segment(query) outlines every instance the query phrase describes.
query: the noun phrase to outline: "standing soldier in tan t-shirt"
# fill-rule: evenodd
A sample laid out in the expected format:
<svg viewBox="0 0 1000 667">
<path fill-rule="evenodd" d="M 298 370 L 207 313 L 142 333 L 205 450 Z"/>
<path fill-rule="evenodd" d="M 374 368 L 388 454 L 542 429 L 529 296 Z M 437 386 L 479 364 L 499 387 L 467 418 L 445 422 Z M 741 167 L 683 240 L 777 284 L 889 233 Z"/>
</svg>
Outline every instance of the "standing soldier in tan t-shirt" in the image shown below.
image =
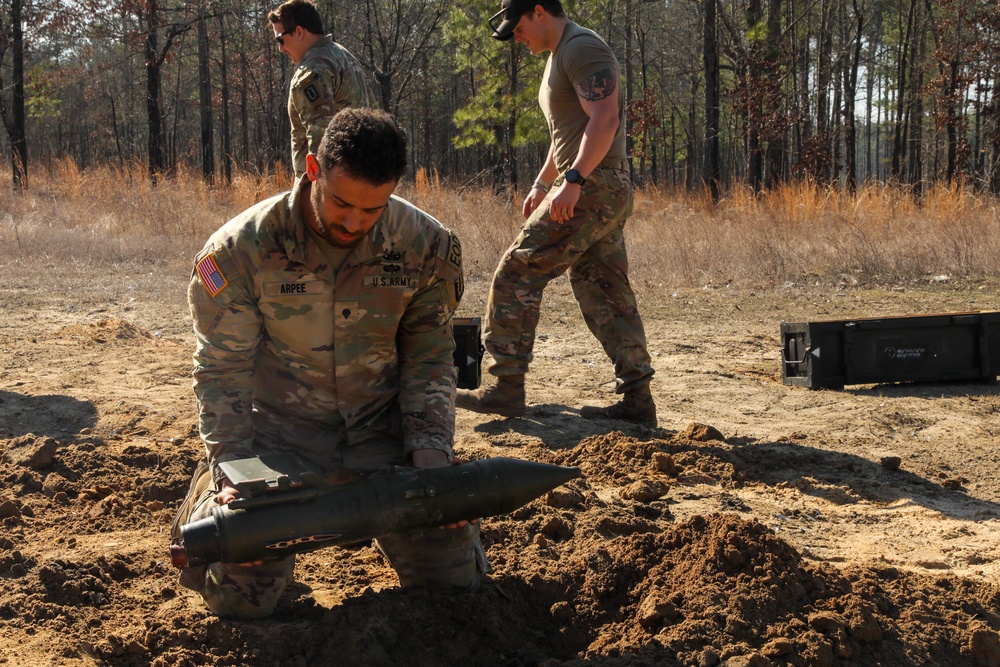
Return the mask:
<svg viewBox="0 0 1000 667">
<path fill-rule="evenodd" d="M 584 406 L 580 413 L 587 419 L 621 419 L 655 426 L 656 408 L 648 385 L 653 374 L 644 329 L 629 280 L 623 227 L 632 209 L 632 188 L 625 149 L 624 102 L 617 60 L 607 44 L 596 34 L 571 22 L 565 15 L 558 0 L 503 0 L 502 10 L 490 20 L 504 19 L 493 31 L 493 38 L 524 43 L 534 56 L 549 51 L 538 99 L 548 123 L 551 139 L 548 156 L 524 202 L 522 212 L 527 221 L 496 269 L 489 297 L 484 341 L 495 362 L 488 370 L 499 378 L 495 387 L 458 391 L 456 406 L 478 412 L 520 417 L 525 411 L 524 377 L 531 359 L 542 293 L 547 283 L 569 270 L 573 290 L 586 322 L 613 363 L 621 401 L 609 407 Z"/>
<path fill-rule="evenodd" d="M 334 115 L 345 107 L 373 106 L 374 98 L 360 63 L 346 48 L 334 42 L 330 35 L 324 35 L 323 21 L 314 3 L 309 0 L 289 0 L 268 14 L 279 49 L 297 66 L 292 76 L 288 104 L 288 112 L 291 125 L 292 162 L 296 179 L 306 172 L 306 154 L 317 151 L 325 129 Z"/>
</svg>

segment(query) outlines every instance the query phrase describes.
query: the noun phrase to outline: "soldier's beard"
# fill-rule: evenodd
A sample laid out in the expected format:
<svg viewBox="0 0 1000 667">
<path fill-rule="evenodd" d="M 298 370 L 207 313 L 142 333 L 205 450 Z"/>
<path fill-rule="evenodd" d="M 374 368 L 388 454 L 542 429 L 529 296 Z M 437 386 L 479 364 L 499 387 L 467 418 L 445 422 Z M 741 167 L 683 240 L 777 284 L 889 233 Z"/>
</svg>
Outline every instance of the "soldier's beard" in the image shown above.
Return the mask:
<svg viewBox="0 0 1000 667">
<path fill-rule="evenodd" d="M 330 225 L 323 221 L 322 217 L 316 212 L 316 220 L 320 235 L 328 242 L 337 247 L 346 248 L 355 246 L 367 232 L 362 233 L 350 234 L 342 227 L 338 225 Z"/>
<path fill-rule="evenodd" d="M 331 228 L 324 224 L 320 218 L 319 222 L 322 235 L 327 241 L 336 246 L 344 248 L 352 247 L 358 243 L 366 233 L 360 233 L 351 235 L 341 228 L 337 227 Z"/>
<path fill-rule="evenodd" d="M 310 193 L 309 202 L 315 224 L 314 228 L 323 239 L 337 247 L 346 248 L 355 246 L 367 232 L 354 234 L 350 234 L 342 226 L 324 221 L 317 198 L 319 197 L 318 188 L 314 187 Z"/>
</svg>

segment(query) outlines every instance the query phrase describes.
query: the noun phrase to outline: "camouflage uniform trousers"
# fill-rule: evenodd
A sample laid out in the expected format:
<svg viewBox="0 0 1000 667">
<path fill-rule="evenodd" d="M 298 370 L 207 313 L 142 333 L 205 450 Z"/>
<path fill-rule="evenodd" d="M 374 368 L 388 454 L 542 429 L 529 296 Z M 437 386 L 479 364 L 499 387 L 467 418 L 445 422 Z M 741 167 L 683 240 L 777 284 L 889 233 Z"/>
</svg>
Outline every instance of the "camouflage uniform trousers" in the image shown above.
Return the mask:
<svg viewBox="0 0 1000 667">
<path fill-rule="evenodd" d="M 653 374 L 643 325 L 628 277 L 628 262 L 623 233 L 624 225 L 632 209 L 632 186 L 627 171 L 600 166 L 587 179 L 571 219 L 562 224 L 553 221 L 548 212 L 548 201 L 562 181 L 557 178 L 549 195 L 528 218 L 518 237 L 506 252 L 494 275 L 488 301 L 484 343 L 494 360 L 489 370 L 496 376 L 520 375 L 525 373 L 531 360 L 543 289 L 553 280 L 569 270 L 572 288 L 586 323 L 614 365 L 618 394 L 646 385 Z"/>
<path fill-rule="evenodd" d="M 398 575 L 402 588 L 425 587 L 452 594 L 472 592 L 478 589 L 485 573 L 490 571 L 479 536 L 479 524 L 471 524 L 463 528 L 435 528 L 410 534 L 395 534 L 378 537 L 376 544 Z M 295 555 L 284 558 L 245 564 L 216 563 L 184 570 L 180 574 L 180 585 L 199 592 L 211 611 L 221 617 L 245 620 L 265 618 L 272 613 L 286 587 L 293 579 Z M 171 537 L 180 537 L 180 526 L 210 516 L 218 493 L 206 462 L 202 461 L 194 473 L 190 488 L 172 525 Z M 347 468 L 329 472 L 326 479 L 335 483 L 353 481 L 360 478 Z"/>
</svg>

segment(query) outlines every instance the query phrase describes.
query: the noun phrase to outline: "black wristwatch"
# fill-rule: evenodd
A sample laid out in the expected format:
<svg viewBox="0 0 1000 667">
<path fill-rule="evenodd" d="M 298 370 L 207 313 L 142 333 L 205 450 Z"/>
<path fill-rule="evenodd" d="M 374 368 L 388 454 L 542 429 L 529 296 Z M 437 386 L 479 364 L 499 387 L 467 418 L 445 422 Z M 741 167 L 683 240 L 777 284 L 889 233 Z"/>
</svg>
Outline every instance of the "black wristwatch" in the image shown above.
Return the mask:
<svg viewBox="0 0 1000 667">
<path fill-rule="evenodd" d="M 576 184 L 582 187 L 586 182 L 584 178 L 577 169 L 569 169 L 565 175 L 565 180 L 567 183 Z"/>
</svg>

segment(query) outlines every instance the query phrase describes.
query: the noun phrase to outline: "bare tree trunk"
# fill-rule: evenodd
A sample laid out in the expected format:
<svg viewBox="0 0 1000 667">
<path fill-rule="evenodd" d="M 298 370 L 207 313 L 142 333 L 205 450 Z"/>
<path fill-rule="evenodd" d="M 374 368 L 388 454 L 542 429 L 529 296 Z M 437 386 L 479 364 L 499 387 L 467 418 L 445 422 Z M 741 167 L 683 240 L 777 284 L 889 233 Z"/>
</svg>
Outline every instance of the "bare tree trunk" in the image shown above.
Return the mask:
<svg viewBox="0 0 1000 667">
<path fill-rule="evenodd" d="M 214 138 L 212 116 L 212 103 L 207 25 L 204 16 L 199 16 L 197 23 L 197 36 L 199 99 L 199 108 L 201 137 L 202 168 L 203 176 L 208 183 L 213 182 L 215 169 L 214 150 Z"/>
<path fill-rule="evenodd" d="M 507 180 L 514 193 L 519 192 L 518 163 L 516 149 L 513 142 L 515 137 L 518 114 L 516 109 L 512 108 L 508 116 L 507 123 L 503 130 L 503 144 L 508 169 Z M 512 95 L 516 94 L 518 83 L 519 60 L 521 56 L 521 51 L 516 45 L 512 44 L 509 53 L 508 92 Z M 499 178 L 495 182 L 499 183 Z"/>
<path fill-rule="evenodd" d="M 984 154 L 982 147 L 982 85 L 975 85 L 976 94 L 974 107 L 975 109 L 973 160 L 973 166 L 977 179 L 981 179 L 983 175 L 984 161 Z M 981 79 L 976 84 L 982 83 Z"/>
<path fill-rule="evenodd" d="M 831 80 L 834 87 L 834 99 L 831 109 L 831 140 L 828 145 L 832 153 L 830 161 L 832 175 L 831 179 L 833 183 L 839 184 L 841 179 L 842 164 L 841 155 L 841 140 L 843 136 L 842 120 L 843 90 L 841 83 L 843 78 L 843 71 L 846 66 L 843 58 L 837 58 L 836 67 L 832 72 Z"/>
<path fill-rule="evenodd" d="M 633 5 L 632 0 L 625 0 L 625 47 L 623 57 L 625 70 L 623 79 L 619 84 L 624 86 L 625 98 L 625 109 L 629 108 L 633 100 L 633 76 L 631 55 L 632 51 L 633 23 Z M 625 126 L 626 156 L 631 157 L 633 153 L 634 143 L 631 124 L 627 113 L 620 120 Z M 635 172 L 633 162 L 629 159 L 629 166 L 630 178 L 635 182 Z"/>
<path fill-rule="evenodd" d="M 761 151 L 760 127 L 765 111 L 763 97 L 758 93 L 765 83 L 765 73 L 758 70 L 766 66 L 759 48 L 753 44 L 748 44 L 742 50 L 742 56 L 737 67 L 737 80 L 744 91 L 744 102 L 741 106 L 740 115 L 743 123 L 746 158 L 746 180 L 754 193 L 760 192 L 763 179 L 763 161 Z M 762 16 L 760 0 L 749 0 L 746 7 L 747 26 L 757 26 Z"/>
<path fill-rule="evenodd" d="M 250 153 L 249 124 L 249 103 L 248 66 L 245 51 L 239 50 L 241 63 L 240 72 L 240 150 L 243 164 L 246 166 L 251 163 Z"/>
<path fill-rule="evenodd" d="M 807 18 L 805 33 L 800 39 L 793 39 L 794 49 L 792 60 L 795 68 L 792 75 L 794 100 L 793 109 L 795 113 L 801 120 L 793 125 L 792 134 L 792 152 L 797 158 L 793 172 L 794 176 L 800 178 L 804 175 L 804 169 L 806 165 L 804 151 L 813 130 L 809 90 L 810 52 L 809 45 L 811 38 L 811 24 Z"/>
<path fill-rule="evenodd" d="M 779 84 L 776 80 L 779 76 L 781 68 L 780 58 L 782 53 L 780 41 L 782 28 L 781 24 L 782 0 L 770 0 L 769 4 L 767 24 L 767 42 L 771 69 L 769 73 L 772 79 L 772 84 L 776 90 Z M 787 132 L 784 126 L 779 131 L 775 131 L 769 136 L 766 159 L 765 178 L 765 187 L 772 188 L 781 180 L 782 165 L 785 151 L 784 139 Z M 775 104 L 784 104 L 776 98 Z M 771 109 L 776 114 L 779 109 Z"/>
<path fill-rule="evenodd" d="M 181 44 L 179 56 L 176 60 L 176 69 L 173 102 L 173 121 L 172 126 L 166 137 L 166 151 L 164 165 L 167 173 L 171 176 L 175 175 L 180 153 L 178 146 L 180 137 L 179 126 L 182 113 L 182 88 L 184 55 L 183 50 L 183 44 Z"/>
<path fill-rule="evenodd" d="M 819 49 L 817 62 L 816 140 L 814 144 L 814 173 L 819 183 L 829 182 L 830 177 L 830 151 L 831 145 L 830 130 L 829 91 L 832 78 L 832 50 L 831 11 L 830 0 L 824 0 L 821 15 L 821 22 L 818 39 Z"/>
<path fill-rule="evenodd" d="M 923 99 L 921 93 L 923 82 L 923 72 L 919 65 L 923 60 L 926 47 L 926 31 L 917 27 L 923 23 L 918 7 L 915 11 L 914 26 L 920 31 L 915 33 L 911 45 L 911 72 L 910 93 L 911 99 L 910 106 L 908 134 L 909 138 L 908 158 L 908 181 L 912 186 L 913 197 L 919 198 L 922 194 L 923 164 L 922 142 L 923 138 Z"/>
<path fill-rule="evenodd" d="M 3 120 L 11 147 L 12 185 L 15 190 L 27 189 L 28 183 L 28 157 L 26 135 L 25 95 L 24 76 L 24 46 L 22 16 L 22 0 L 11 0 L 9 15 L 12 57 L 12 96 L 10 113 L 3 109 Z M 0 91 L 4 86 L 0 85 Z"/>
<path fill-rule="evenodd" d="M 160 103 L 161 77 L 160 69 L 161 63 L 158 56 L 158 0 L 148 0 L 146 10 L 147 28 L 145 44 L 146 89 L 147 87 L 146 103 L 148 127 L 148 170 L 151 181 L 155 183 L 164 166 L 162 120 Z"/>
<path fill-rule="evenodd" d="M 877 178 L 877 174 L 873 174 L 873 159 L 872 112 L 874 104 L 874 90 L 876 78 L 875 67 L 877 51 L 882 30 L 881 12 L 875 12 L 875 18 L 876 24 L 869 40 L 869 50 L 866 62 L 865 149 L 865 164 L 864 179 L 870 182 L 873 178 Z"/>
<path fill-rule="evenodd" d="M 676 172 L 677 146 L 676 127 L 676 113 L 671 109 L 670 118 L 670 159 L 666 162 L 669 167 L 669 172 L 667 182 L 672 187 L 676 187 L 677 183 Z"/>
<path fill-rule="evenodd" d="M 435 119 L 435 110 L 432 105 L 433 92 L 431 86 L 425 85 L 419 87 L 422 100 L 420 111 L 423 130 L 422 144 L 423 148 L 422 162 L 429 164 L 440 164 L 446 171 L 447 165 L 435 161 L 433 154 L 434 150 L 432 130 L 436 124 Z M 421 68 L 424 72 L 429 72 L 431 67 L 427 53 L 421 53 L 420 58 L 422 63 Z M 413 142 L 416 146 L 416 138 Z"/>
<path fill-rule="evenodd" d="M 685 174 L 686 188 L 692 192 L 697 186 L 697 179 L 698 175 L 697 162 L 698 151 L 696 146 L 697 128 L 697 108 L 698 86 L 698 77 L 691 77 L 691 93 L 688 101 L 686 149 Z"/>
<path fill-rule="evenodd" d="M 914 41 L 913 36 L 915 28 L 915 13 L 918 0 L 911 0 L 903 39 L 900 43 L 898 52 L 896 116 L 894 126 L 891 168 L 891 176 L 894 180 L 901 181 L 902 177 L 907 145 L 905 133 L 906 100 L 908 95 L 908 75 L 907 66 L 910 62 L 910 44 Z"/>
<path fill-rule="evenodd" d="M 884 182 L 885 176 L 883 165 L 883 156 L 882 139 L 883 105 L 879 104 L 876 111 L 874 159 L 874 165 L 875 177 L 878 182 Z M 880 85 L 880 90 L 886 90 L 888 84 L 884 83 Z"/>
<path fill-rule="evenodd" d="M 117 113 L 116 110 L 116 102 L 114 97 L 108 94 L 111 110 L 111 118 L 114 136 L 116 150 L 120 165 L 124 168 L 124 161 L 119 134 Z"/>
<path fill-rule="evenodd" d="M 954 183 L 958 176 L 958 151 L 960 118 L 956 107 L 958 102 L 954 98 L 957 92 L 959 69 L 959 62 L 955 59 L 950 63 L 948 85 L 946 93 L 947 115 L 947 155 L 946 182 L 950 184 Z"/>
<path fill-rule="evenodd" d="M 228 64 L 226 44 L 227 40 L 225 21 L 225 14 L 220 14 L 218 17 L 220 33 L 221 83 L 222 127 L 222 150 L 224 177 L 227 183 L 232 183 L 232 169 L 234 158 L 232 154 L 230 118 L 229 111 L 230 100 Z"/>
<path fill-rule="evenodd" d="M 647 34 L 642 21 L 642 4 L 637 5 L 635 33 L 637 37 L 640 62 L 640 88 L 643 92 L 644 104 L 649 96 L 648 91 Z M 651 163 L 649 170 L 654 184 L 659 182 L 657 170 L 657 151 L 654 149 L 650 151 L 651 142 L 650 131 L 650 123 L 644 120 L 642 124 L 641 147 L 639 169 L 640 180 L 647 174 L 647 152 L 649 156 Z M 646 110 L 645 103 L 643 107 L 646 113 L 655 113 L 652 108 Z M 630 160 L 630 164 L 634 171 L 634 165 Z M 657 115 L 662 118 L 662 113 Z M 629 155 L 633 155 L 630 149 Z"/>
<path fill-rule="evenodd" d="M 988 104 L 987 122 L 989 129 L 986 135 L 990 137 L 990 146 L 991 156 L 989 168 L 989 191 L 995 195 L 1000 195 L 1000 101 L 996 96 L 992 96 Z M 1000 74 L 994 78 L 993 90 L 1000 90 Z"/>
<path fill-rule="evenodd" d="M 705 81 L 705 153 L 703 167 L 703 182 L 709 188 L 713 201 L 718 201 L 720 194 L 720 184 L 721 176 L 719 139 L 720 119 L 720 74 L 716 19 L 716 0 L 707 0 L 705 4 L 703 53 Z"/>
<path fill-rule="evenodd" d="M 857 0 L 852 0 L 852 6 L 854 14 L 856 33 L 854 37 L 854 47 L 851 60 L 844 69 L 844 97 L 843 112 L 844 122 L 846 183 L 849 191 L 853 193 L 857 191 L 857 136 L 855 118 L 855 101 L 861 54 L 864 25 L 864 17 L 858 4 Z"/>
</svg>

